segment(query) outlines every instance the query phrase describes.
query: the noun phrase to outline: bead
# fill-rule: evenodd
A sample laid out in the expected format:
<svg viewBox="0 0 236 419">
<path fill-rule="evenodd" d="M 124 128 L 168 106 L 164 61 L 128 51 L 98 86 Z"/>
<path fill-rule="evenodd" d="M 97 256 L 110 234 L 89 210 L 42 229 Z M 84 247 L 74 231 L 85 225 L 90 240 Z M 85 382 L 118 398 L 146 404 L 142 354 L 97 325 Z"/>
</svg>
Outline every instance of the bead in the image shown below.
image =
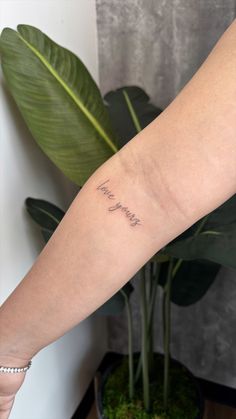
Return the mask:
<svg viewBox="0 0 236 419">
<path fill-rule="evenodd" d="M 27 366 L 16 368 L 18 367 L 8 367 L 0 366 L 0 373 L 15 373 L 26 372 L 30 367 L 32 363 L 32 361 L 30 361 Z"/>
</svg>

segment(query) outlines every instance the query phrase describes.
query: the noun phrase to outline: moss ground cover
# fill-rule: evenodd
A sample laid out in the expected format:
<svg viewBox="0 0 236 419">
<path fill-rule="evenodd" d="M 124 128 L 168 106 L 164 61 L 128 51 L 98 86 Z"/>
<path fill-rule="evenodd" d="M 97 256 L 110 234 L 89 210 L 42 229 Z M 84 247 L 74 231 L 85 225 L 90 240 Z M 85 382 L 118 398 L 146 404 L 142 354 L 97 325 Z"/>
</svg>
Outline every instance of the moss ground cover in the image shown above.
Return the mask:
<svg viewBox="0 0 236 419">
<path fill-rule="evenodd" d="M 170 380 L 170 386 L 171 390 L 168 409 L 165 411 L 163 405 L 163 357 L 155 354 L 154 362 L 152 370 L 150 391 L 152 406 L 151 412 L 147 413 L 144 408 L 142 400 L 142 385 L 141 381 L 137 382 L 135 389 L 135 396 L 132 402 L 129 400 L 127 379 L 128 375 L 128 358 L 125 356 L 120 364 L 112 373 L 108 378 L 105 385 L 103 399 L 104 414 L 107 419 L 196 419 L 199 413 L 198 400 L 198 394 L 194 383 L 191 378 L 186 372 L 185 368 L 178 364 L 171 363 Z"/>
</svg>

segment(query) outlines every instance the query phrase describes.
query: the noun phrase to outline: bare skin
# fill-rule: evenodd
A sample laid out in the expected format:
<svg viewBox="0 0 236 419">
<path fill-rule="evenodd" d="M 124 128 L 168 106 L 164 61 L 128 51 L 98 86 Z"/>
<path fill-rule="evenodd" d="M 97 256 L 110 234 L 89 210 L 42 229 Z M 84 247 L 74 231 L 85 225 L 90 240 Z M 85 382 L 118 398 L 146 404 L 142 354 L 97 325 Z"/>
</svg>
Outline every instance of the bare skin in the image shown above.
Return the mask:
<svg viewBox="0 0 236 419">
<path fill-rule="evenodd" d="M 234 21 L 221 38 L 205 62 L 192 79 L 161 115 L 97 170 L 88 180 L 71 205 L 59 227 L 20 284 L 0 309 L 0 365 L 15 366 L 25 365 L 35 354 L 87 317 L 124 285 L 157 251 L 202 217 L 220 205 L 236 192 L 236 21 Z M 0 419 L 8 419 L 16 393 L 24 380 L 24 374 L 0 374 Z"/>
</svg>

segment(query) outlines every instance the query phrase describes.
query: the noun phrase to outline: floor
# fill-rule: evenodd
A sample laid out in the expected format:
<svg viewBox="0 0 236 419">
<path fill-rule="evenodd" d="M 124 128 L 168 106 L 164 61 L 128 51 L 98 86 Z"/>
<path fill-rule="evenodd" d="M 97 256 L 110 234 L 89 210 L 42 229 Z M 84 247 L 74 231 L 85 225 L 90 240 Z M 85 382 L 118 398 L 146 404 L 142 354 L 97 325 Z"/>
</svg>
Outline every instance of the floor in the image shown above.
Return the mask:
<svg viewBox="0 0 236 419">
<path fill-rule="evenodd" d="M 204 417 L 204 419 L 236 419 L 236 409 L 232 409 L 226 406 L 215 404 L 217 403 L 207 402 L 206 409 L 206 413 Z M 95 406 L 94 404 L 87 418 L 88 419 L 97 419 L 97 418 Z"/>
</svg>

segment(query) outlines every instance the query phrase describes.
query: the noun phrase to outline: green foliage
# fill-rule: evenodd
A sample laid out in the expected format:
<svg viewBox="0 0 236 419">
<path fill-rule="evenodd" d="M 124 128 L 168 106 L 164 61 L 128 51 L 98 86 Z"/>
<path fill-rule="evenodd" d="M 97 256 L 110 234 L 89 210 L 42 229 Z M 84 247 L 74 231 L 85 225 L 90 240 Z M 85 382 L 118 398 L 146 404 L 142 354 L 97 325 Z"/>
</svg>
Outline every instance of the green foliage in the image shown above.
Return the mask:
<svg viewBox="0 0 236 419">
<path fill-rule="evenodd" d="M 213 263 L 203 260 L 196 260 L 192 261 L 183 261 L 180 266 L 177 272 L 172 281 L 171 301 L 176 304 L 180 306 L 188 306 L 197 302 L 205 295 L 208 290 L 215 280 L 217 274 L 220 268 L 220 264 Z M 160 286 L 165 286 L 167 277 L 168 263 L 164 263 L 162 266 L 159 282 Z"/>
<path fill-rule="evenodd" d="M 137 133 L 151 122 L 161 113 L 161 109 L 150 103 L 150 99 L 144 90 L 137 86 L 125 86 L 113 91 L 108 92 L 104 97 L 104 99 L 107 104 L 112 123 L 115 129 L 118 134 L 120 147 L 125 144 L 134 137 Z"/>
<path fill-rule="evenodd" d="M 53 204 L 45 200 L 40 199 L 36 199 L 28 197 L 25 201 L 25 204 L 27 211 L 33 220 L 41 227 L 41 231 L 44 238 L 46 242 L 48 241 L 64 216 L 65 212 Z"/>
<path fill-rule="evenodd" d="M 231 268 L 236 268 L 235 247 L 236 249 L 236 194 L 201 220 L 200 220 L 165 247 L 158 255 L 164 258 L 168 255 L 177 258 L 177 269 L 174 268 L 174 274 L 172 284 L 172 288 L 171 301 L 179 305 L 186 306 L 195 303 L 203 297 L 213 283 L 219 270 L 222 265 Z M 166 282 L 167 268 L 168 264 L 164 264 L 161 271 L 160 280 L 160 285 L 165 286 Z"/>
<path fill-rule="evenodd" d="M 224 225 L 220 226 L 213 232 L 204 232 L 195 237 L 190 237 L 184 240 L 180 240 L 166 247 L 165 252 L 177 258 L 180 258 L 186 260 L 205 259 L 217 263 L 219 263 L 224 266 L 236 269 L 236 260 L 235 256 L 236 242 L 236 223 L 232 223 L 231 225 Z"/>
<path fill-rule="evenodd" d="M 227 201 L 204 218 L 199 221 L 175 240 L 165 247 L 164 252 L 175 257 L 187 260 L 191 260 L 202 259 L 217 263 L 230 268 L 236 268 L 236 260 L 235 256 L 236 242 L 236 194 Z"/>
<path fill-rule="evenodd" d="M 53 232 L 57 227 L 61 221 L 65 214 L 66 213 L 55 205 L 45 200 L 32 198 L 28 197 L 25 201 L 26 208 L 32 219 L 43 229 L 49 230 Z"/>
<path fill-rule="evenodd" d="M 1 63 L 7 85 L 34 138 L 45 153 L 66 176 L 81 187 L 97 168 L 117 151 L 116 137 L 112 129 L 107 110 L 103 102 L 99 89 L 81 60 L 71 52 L 54 42 L 37 28 L 27 25 L 18 25 L 17 31 L 7 28 L 2 31 L 0 41 Z"/>
</svg>

